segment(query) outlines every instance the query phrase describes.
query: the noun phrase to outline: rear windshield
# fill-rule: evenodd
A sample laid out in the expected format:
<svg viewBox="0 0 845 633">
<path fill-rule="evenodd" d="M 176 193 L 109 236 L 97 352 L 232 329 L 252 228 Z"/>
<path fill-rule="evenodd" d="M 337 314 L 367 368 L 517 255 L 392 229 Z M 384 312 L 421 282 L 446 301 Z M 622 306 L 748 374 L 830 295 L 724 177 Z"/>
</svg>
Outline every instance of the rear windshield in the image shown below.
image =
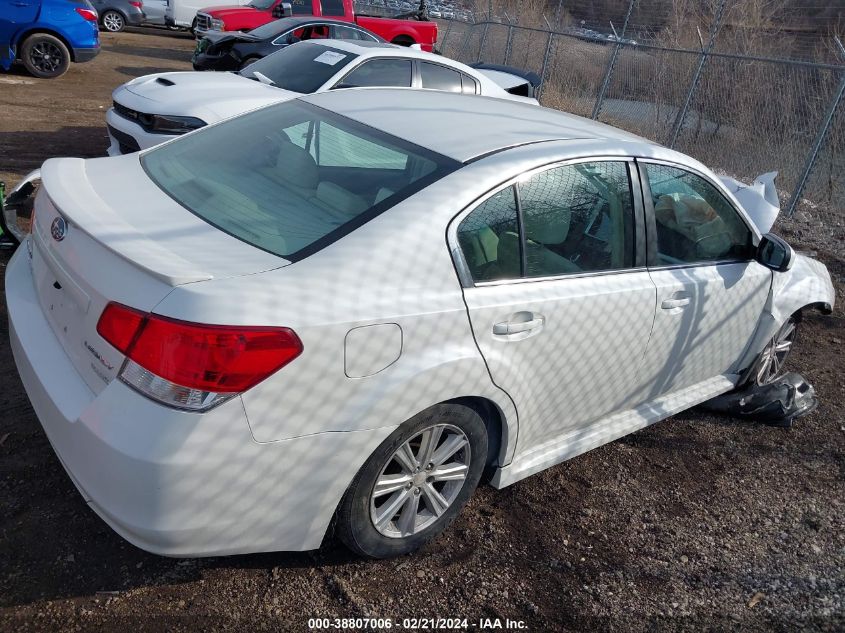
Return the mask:
<svg viewBox="0 0 845 633">
<path fill-rule="evenodd" d="M 242 76 L 256 80 L 256 72 L 270 80 L 276 87 L 308 95 L 318 90 L 333 76 L 359 56 L 343 50 L 305 41 L 296 43 L 259 60 L 239 72 Z"/>
<path fill-rule="evenodd" d="M 150 178 L 168 195 L 197 216 L 238 239 L 292 261 L 302 259 L 333 242 L 458 167 L 458 162 L 313 105 L 296 100 L 270 106 L 199 131 L 143 154 L 140 161 Z"/>
</svg>

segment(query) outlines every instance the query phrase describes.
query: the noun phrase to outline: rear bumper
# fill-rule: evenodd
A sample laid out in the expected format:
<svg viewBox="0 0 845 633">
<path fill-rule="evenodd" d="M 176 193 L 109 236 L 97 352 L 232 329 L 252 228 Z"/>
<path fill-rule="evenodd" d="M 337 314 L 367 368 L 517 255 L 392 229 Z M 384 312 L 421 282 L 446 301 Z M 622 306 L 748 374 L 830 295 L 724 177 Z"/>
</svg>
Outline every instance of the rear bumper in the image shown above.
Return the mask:
<svg viewBox="0 0 845 633">
<path fill-rule="evenodd" d="M 145 15 L 141 9 L 137 9 L 129 13 L 126 17 L 126 24 L 130 26 L 139 26 L 143 23 Z"/>
<path fill-rule="evenodd" d="M 138 394 L 118 380 L 111 381 L 98 395 L 92 392 L 79 375 L 50 328 L 37 300 L 26 247 L 18 249 L 6 269 L 6 290 L 11 344 L 18 371 L 36 414 L 61 463 L 90 507 L 122 537 L 144 550 L 167 556 L 203 556 L 281 550 L 304 550 L 318 547 L 344 490 L 364 460 L 392 429 L 349 433 L 325 433 L 261 445 L 253 440 L 240 397 L 202 415 L 165 408 Z"/>
<path fill-rule="evenodd" d="M 72 48 L 74 62 L 81 63 L 87 62 L 92 60 L 100 53 L 100 47 L 99 46 L 92 48 Z"/>
</svg>

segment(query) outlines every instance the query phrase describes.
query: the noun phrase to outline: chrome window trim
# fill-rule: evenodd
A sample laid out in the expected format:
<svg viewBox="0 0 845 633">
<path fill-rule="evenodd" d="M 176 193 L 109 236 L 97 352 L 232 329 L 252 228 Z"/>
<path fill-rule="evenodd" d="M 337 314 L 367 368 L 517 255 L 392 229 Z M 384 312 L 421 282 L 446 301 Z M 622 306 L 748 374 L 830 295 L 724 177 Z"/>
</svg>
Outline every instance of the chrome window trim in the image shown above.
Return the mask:
<svg viewBox="0 0 845 633">
<path fill-rule="evenodd" d="M 545 277 L 521 277 L 476 283 L 472 278 L 469 267 L 459 243 L 457 233 L 459 225 L 466 217 L 492 197 L 507 188 L 529 179 L 536 174 L 559 167 L 592 162 L 619 162 L 629 164 L 634 162 L 635 158 L 631 156 L 612 156 L 598 155 L 555 160 L 533 168 L 508 179 L 475 200 L 454 216 L 447 227 L 447 243 L 461 286 L 465 288 L 482 287 L 488 285 L 496 285 L 542 281 L 549 281 L 567 278 L 625 273 L 645 268 L 641 267 L 601 271 L 587 271 L 583 273 L 567 273 Z"/>
<path fill-rule="evenodd" d="M 479 282 L 473 285 L 478 288 L 508 284 L 518 284 L 539 282 L 560 281 L 572 279 L 591 277 L 606 276 L 614 274 L 624 274 L 648 272 L 650 269 L 644 266 L 639 266 L 634 268 L 624 268 L 612 270 L 592 271 L 588 271 L 577 273 L 568 273 L 559 275 L 539 277 L 523 277 L 516 279 L 507 279 Z"/>
</svg>

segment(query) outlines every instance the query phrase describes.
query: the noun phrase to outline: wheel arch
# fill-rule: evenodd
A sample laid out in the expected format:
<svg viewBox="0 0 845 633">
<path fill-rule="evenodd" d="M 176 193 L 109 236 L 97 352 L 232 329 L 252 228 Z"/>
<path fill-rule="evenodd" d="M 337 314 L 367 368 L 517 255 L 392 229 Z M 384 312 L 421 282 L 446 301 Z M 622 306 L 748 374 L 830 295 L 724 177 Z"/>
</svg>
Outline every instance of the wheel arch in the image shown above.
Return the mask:
<svg viewBox="0 0 845 633">
<path fill-rule="evenodd" d="M 505 414 L 493 400 L 482 396 L 467 396 L 446 401 L 439 404 L 455 404 L 465 406 L 475 411 L 484 421 L 488 437 L 488 452 L 485 464 L 485 470 L 482 480 L 486 482 L 491 478 L 495 469 L 505 463 L 508 443 L 508 426 L 505 422 Z"/>
<path fill-rule="evenodd" d="M 53 36 L 60 40 L 68 50 L 71 62 L 76 62 L 75 57 L 74 50 L 67 37 L 58 31 L 50 28 L 36 25 L 29 29 L 21 32 L 14 43 L 15 59 L 19 59 L 19 51 L 24 42 L 31 36 L 39 34 L 45 34 Z"/>
<path fill-rule="evenodd" d="M 417 43 L 417 40 L 411 35 L 407 33 L 401 33 L 396 35 L 391 39 L 391 43 L 403 46 L 409 47 Z"/>
</svg>

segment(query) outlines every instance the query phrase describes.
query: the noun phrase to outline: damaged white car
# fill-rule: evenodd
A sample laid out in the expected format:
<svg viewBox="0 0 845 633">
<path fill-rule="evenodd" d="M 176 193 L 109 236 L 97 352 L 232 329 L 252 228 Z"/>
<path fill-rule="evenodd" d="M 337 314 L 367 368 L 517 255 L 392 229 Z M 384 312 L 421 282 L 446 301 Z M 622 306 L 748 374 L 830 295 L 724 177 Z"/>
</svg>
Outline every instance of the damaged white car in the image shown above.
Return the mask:
<svg viewBox="0 0 845 633">
<path fill-rule="evenodd" d="M 140 153 L 113 158 L 49 160 L 42 168 L 32 232 L 7 266 L 6 289 L 12 349 L 27 394 L 60 460 L 90 507 L 127 540 L 147 550 L 175 557 L 318 548 L 334 519 L 339 537 L 357 553 L 384 558 L 413 551 L 446 529 L 483 477 L 498 489 L 746 383 L 771 381 L 790 346 L 794 320 L 804 309 L 831 310 L 835 295 L 827 269 L 752 222 L 766 203 L 766 186 L 735 195 L 711 171 L 691 158 L 611 127 L 537 106 L 437 92 L 375 89 L 322 93 L 272 105 Z"/>
</svg>

